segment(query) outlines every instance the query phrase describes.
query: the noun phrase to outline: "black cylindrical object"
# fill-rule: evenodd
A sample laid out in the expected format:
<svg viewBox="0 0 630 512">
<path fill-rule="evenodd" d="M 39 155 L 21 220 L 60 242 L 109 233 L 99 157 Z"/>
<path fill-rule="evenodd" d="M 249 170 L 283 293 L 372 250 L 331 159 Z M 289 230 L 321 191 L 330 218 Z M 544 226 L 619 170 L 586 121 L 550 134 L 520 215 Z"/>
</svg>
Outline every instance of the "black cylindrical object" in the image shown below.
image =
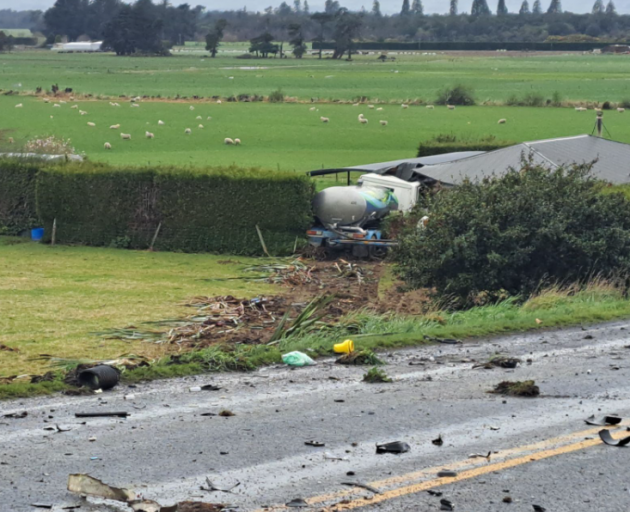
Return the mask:
<svg viewBox="0 0 630 512">
<path fill-rule="evenodd" d="M 85 385 L 94 390 L 100 389 L 105 390 L 112 388 L 118 384 L 120 377 L 119 371 L 113 367 L 108 365 L 100 365 L 88 369 L 82 370 L 78 375 L 78 380 L 81 385 Z"/>
</svg>

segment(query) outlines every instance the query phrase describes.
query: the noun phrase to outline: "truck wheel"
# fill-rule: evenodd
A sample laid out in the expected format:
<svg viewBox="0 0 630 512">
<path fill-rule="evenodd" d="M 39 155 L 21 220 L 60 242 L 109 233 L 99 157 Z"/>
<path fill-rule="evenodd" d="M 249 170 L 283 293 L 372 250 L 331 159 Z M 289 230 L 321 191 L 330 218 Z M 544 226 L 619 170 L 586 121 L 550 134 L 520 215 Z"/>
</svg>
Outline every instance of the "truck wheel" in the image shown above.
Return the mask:
<svg viewBox="0 0 630 512">
<path fill-rule="evenodd" d="M 388 253 L 389 252 L 387 247 L 371 246 L 369 251 L 369 255 L 371 259 L 380 260 L 384 260 Z"/>
</svg>

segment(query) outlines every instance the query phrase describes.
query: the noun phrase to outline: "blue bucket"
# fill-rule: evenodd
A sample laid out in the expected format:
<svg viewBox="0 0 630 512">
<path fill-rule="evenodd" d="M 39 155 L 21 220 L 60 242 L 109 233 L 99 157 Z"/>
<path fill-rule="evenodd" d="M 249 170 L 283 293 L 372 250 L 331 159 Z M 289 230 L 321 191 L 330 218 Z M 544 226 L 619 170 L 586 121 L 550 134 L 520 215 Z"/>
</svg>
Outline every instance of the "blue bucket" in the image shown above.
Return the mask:
<svg viewBox="0 0 630 512">
<path fill-rule="evenodd" d="M 35 228 L 31 229 L 31 239 L 34 241 L 38 242 L 42 240 L 44 235 L 44 228 Z"/>
</svg>

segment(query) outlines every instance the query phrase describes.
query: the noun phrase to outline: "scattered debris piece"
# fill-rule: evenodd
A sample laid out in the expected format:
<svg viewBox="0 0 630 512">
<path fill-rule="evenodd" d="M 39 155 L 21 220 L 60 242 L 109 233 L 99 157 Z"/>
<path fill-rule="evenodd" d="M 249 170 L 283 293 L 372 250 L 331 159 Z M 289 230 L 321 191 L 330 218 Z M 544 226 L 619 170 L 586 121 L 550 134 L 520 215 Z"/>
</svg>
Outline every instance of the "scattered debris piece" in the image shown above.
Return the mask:
<svg viewBox="0 0 630 512">
<path fill-rule="evenodd" d="M 189 391 L 193 392 L 204 391 L 218 391 L 222 389 L 221 387 L 210 384 L 205 385 L 201 386 L 196 386 L 189 388 Z"/>
<path fill-rule="evenodd" d="M 207 487 L 201 486 L 200 489 L 209 492 L 220 492 L 231 493 L 233 489 L 241 485 L 241 482 L 238 482 L 232 486 L 226 489 L 219 488 L 215 486 L 211 480 L 207 477 L 206 479 Z"/>
<path fill-rule="evenodd" d="M 350 365 L 366 365 L 379 366 L 384 364 L 384 362 L 378 358 L 372 350 L 362 350 L 351 352 L 340 357 L 335 362 L 339 364 Z"/>
<path fill-rule="evenodd" d="M 604 426 L 615 425 L 619 424 L 622 420 L 622 418 L 617 416 L 605 416 L 596 419 L 594 415 L 593 415 L 588 418 L 584 420 L 586 424 L 596 426 Z"/>
<path fill-rule="evenodd" d="M 73 430 L 73 428 L 71 427 L 60 427 L 60 426 L 56 424 L 53 428 L 53 426 L 44 427 L 44 430 L 51 431 L 56 431 L 57 433 L 66 432 Z"/>
<path fill-rule="evenodd" d="M 109 412 L 97 412 L 79 413 L 75 413 L 75 417 L 79 418 L 98 417 L 118 417 L 125 418 L 131 415 L 127 412 L 118 411 L 116 412 Z"/>
<path fill-rule="evenodd" d="M 442 435 L 441 434 L 437 437 L 439 438 L 434 439 L 431 441 L 433 445 L 440 446 L 442 446 L 444 442 L 443 441 Z"/>
<path fill-rule="evenodd" d="M 453 478 L 457 476 L 457 472 L 452 470 L 445 469 L 440 471 L 437 474 L 438 477 L 443 478 Z"/>
<path fill-rule="evenodd" d="M 326 460 L 341 461 L 347 461 L 350 460 L 346 457 L 341 457 L 335 456 L 327 452 L 325 454 L 324 452 L 324 457 Z"/>
<path fill-rule="evenodd" d="M 4 418 L 19 419 L 25 418 L 28 416 L 28 412 L 26 411 L 24 411 L 20 413 L 10 413 L 3 415 Z"/>
<path fill-rule="evenodd" d="M 316 441 L 306 441 L 304 444 L 308 446 L 317 447 L 324 447 L 325 445 L 325 443 Z"/>
<path fill-rule="evenodd" d="M 604 429 L 599 431 L 599 435 L 602 441 L 606 444 L 610 446 L 614 446 L 623 447 L 630 443 L 630 436 L 623 438 L 617 440 L 613 438 L 609 430 Z"/>
<path fill-rule="evenodd" d="M 184 502 L 181 502 L 176 505 L 172 507 L 163 507 L 160 512 L 220 512 L 225 510 L 229 507 L 224 504 L 217 504 L 197 502 L 188 501 Z"/>
<path fill-rule="evenodd" d="M 451 344 L 453 345 L 458 344 L 462 344 L 462 341 L 456 339 L 446 338 L 437 338 L 425 335 L 424 338 L 425 339 L 432 342 L 446 344 Z"/>
<path fill-rule="evenodd" d="M 209 417 L 217 416 L 217 413 L 207 412 L 205 413 L 200 414 L 200 416 Z"/>
<path fill-rule="evenodd" d="M 533 504 L 532 506 L 535 512 L 546 512 L 546 508 L 542 507 L 543 506 Z"/>
<path fill-rule="evenodd" d="M 19 349 L 10 347 L 4 344 L 0 343 L 0 351 L 19 352 Z"/>
<path fill-rule="evenodd" d="M 38 503 L 33 503 L 29 505 L 35 508 L 48 509 L 52 509 L 54 505 L 50 504 Z"/>
<path fill-rule="evenodd" d="M 471 458 L 485 458 L 489 460 L 490 460 L 491 454 L 490 450 L 487 454 L 477 453 L 470 454 L 468 457 Z"/>
<path fill-rule="evenodd" d="M 78 494 L 88 495 L 111 500 L 124 502 L 128 502 L 136 499 L 135 493 L 130 490 L 122 488 L 118 488 L 110 486 L 97 479 L 86 474 L 70 474 L 68 480 L 68 491 Z"/>
<path fill-rule="evenodd" d="M 391 453 L 396 454 L 405 453 L 410 451 L 410 446 L 406 442 L 397 441 L 381 444 L 376 444 L 376 453 L 378 454 Z"/>
<path fill-rule="evenodd" d="M 440 500 L 440 510 L 448 511 L 452 511 L 454 510 L 454 506 L 452 502 L 449 500 L 444 498 Z"/>
<path fill-rule="evenodd" d="M 360 482 L 341 482 L 342 485 L 357 487 L 363 488 L 375 494 L 381 494 L 381 491 L 367 484 Z"/>
<path fill-rule="evenodd" d="M 232 411 L 225 409 L 223 410 L 221 410 L 218 415 L 222 417 L 230 417 L 235 416 L 235 412 L 234 414 Z"/>
<path fill-rule="evenodd" d="M 382 370 L 376 367 L 372 367 L 363 377 L 362 381 L 369 383 L 390 383 L 394 381 Z"/>
<path fill-rule="evenodd" d="M 120 372 L 112 366 L 108 365 L 99 365 L 87 369 L 81 370 L 78 374 L 77 378 L 80 386 L 86 386 L 93 390 L 103 389 L 104 390 L 110 389 L 116 386 L 120 379 Z"/>
<path fill-rule="evenodd" d="M 346 355 L 351 353 L 355 351 L 354 344 L 353 340 L 349 339 L 345 339 L 342 343 L 338 343 L 333 345 L 333 351 L 336 353 L 346 354 Z"/>
<path fill-rule="evenodd" d="M 441 497 L 443 494 L 443 492 L 432 490 L 431 489 L 426 492 L 429 494 L 429 495 L 437 497 Z"/>
<path fill-rule="evenodd" d="M 509 496 L 505 496 L 502 501 L 505 503 L 512 503 L 513 501 L 513 499 Z"/>
<path fill-rule="evenodd" d="M 497 367 L 509 369 L 514 369 L 520 362 L 521 364 L 521 359 L 514 357 L 505 356 L 496 354 L 490 358 L 487 362 L 483 363 L 478 363 L 473 365 L 473 369 L 477 368 L 490 369 Z"/>
<path fill-rule="evenodd" d="M 292 366 L 300 367 L 314 365 L 316 362 L 307 355 L 303 353 L 298 351 L 294 351 L 283 355 L 282 359 L 285 364 Z"/>
<path fill-rule="evenodd" d="M 135 500 L 137 501 L 132 501 L 128 503 L 134 512 L 160 512 L 164 510 L 162 506 L 156 502 L 152 500 Z"/>
<path fill-rule="evenodd" d="M 299 508 L 304 507 L 308 507 L 307 503 L 304 499 L 300 498 L 296 498 L 287 503 L 286 502 L 286 507 Z"/>
<path fill-rule="evenodd" d="M 525 397 L 532 397 L 539 396 L 540 392 L 539 387 L 535 385 L 535 381 L 531 380 L 525 381 L 503 381 L 496 385 L 494 389 L 488 392 L 505 395 Z"/>
</svg>

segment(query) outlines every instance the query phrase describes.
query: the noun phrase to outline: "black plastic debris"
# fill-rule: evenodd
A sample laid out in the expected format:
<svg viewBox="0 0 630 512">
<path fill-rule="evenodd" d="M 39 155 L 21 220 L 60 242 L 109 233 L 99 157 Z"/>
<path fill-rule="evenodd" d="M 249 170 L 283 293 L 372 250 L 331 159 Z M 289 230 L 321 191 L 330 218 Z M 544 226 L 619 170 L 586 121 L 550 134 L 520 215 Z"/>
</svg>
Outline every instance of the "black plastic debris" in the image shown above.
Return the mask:
<svg viewBox="0 0 630 512">
<path fill-rule="evenodd" d="M 454 510 L 454 506 L 452 502 L 449 500 L 444 498 L 440 500 L 440 510 L 448 511 L 452 511 Z"/>
<path fill-rule="evenodd" d="M 215 385 L 209 384 L 202 386 L 199 388 L 204 391 L 218 391 L 222 389 L 221 387 Z"/>
<path fill-rule="evenodd" d="M 443 494 L 443 492 L 432 490 L 428 490 L 427 493 L 432 496 L 439 497 L 441 497 Z"/>
<path fill-rule="evenodd" d="M 411 447 L 407 443 L 399 441 L 387 443 L 376 445 L 376 453 L 378 454 L 391 453 L 396 454 L 405 453 L 409 451 Z"/>
<path fill-rule="evenodd" d="M 52 509 L 54 505 L 50 504 L 38 503 L 33 503 L 29 506 L 35 507 L 33 508 L 48 509 Z"/>
<path fill-rule="evenodd" d="M 617 416 L 611 416 L 607 415 L 600 418 L 597 418 L 593 415 L 584 420 L 587 425 L 602 426 L 615 425 L 619 424 L 622 420 L 622 418 Z"/>
<path fill-rule="evenodd" d="M 81 386 L 86 386 L 93 390 L 103 389 L 104 390 L 110 389 L 117 385 L 120 379 L 120 372 L 114 367 L 107 365 L 100 365 L 80 371 L 78 375 L 78 381 Z"/>
<path fill-rule="evenodd" d="M 610 446 L 625 447 L 630 441 L 630 436 L 623 438 L 617 440 L 613 438 L 609 430 L 605 429 L 599 431 L 599 435 L 602 441 L 606 444 Z"/>
<path fill-rule="evenodd" d="M 113 412 L 95 412 L 79 413 L 75 413 L 75 417 L 79 418 L 98 417 L 118 417 L 125 418 L 129 416 L 129 412 L 119 411 Z"/>
<path fill-rule="evenodd" d="M 443 439 L 441 434 L 437 437 L 439 438 L 434 439 L 431 441 L 433 445 L 440 446 L 444 445 L 443 444 Z"/>
<path fill-rule="evenodd" d="M 546 512 L 546 508 L 542 507 L 543 506 L 533 504 L 532 506 L 534 511 L 537 512 Z"/>
<path fill-rule="evenodd" d="M 217 416 L 217 414 L 215 413 L 209 412 L 205 412 L 207 413 L 201 413 L 200 416 L 207 417 Z"/>
<path fill-rule="evenodd" d="M 342 485 L 350 486 L 355 487 L 359 487 L 367 490 L 375 494 L 381 494 L 381 491 L 376 488 L 364 483 L 360 482 L 351 482 L 347 481 L 349 482 L 341 482 Z"/>
<path fill-rule="evenodd" d="M 456 339 L 446 338 L 437 338 L 429 336 L 423 336 L 426 340 L 438 343 L 455 345 L 456 344 L 462 344 L 462 341 Z"/>
<path fill-rule="evenodd" d="M 297 508 L 308 507 L 308 505 L 304 499 L 300 498 L 297 498 L 292 500 L 284 505 L 287 507 Z"/>
<path fill-rule="evenodd" d="M 457 476 L 457 472 L 452 470 L 444 469 L 446 470 L 442 470 L 437 473 L 437 476 L 441 478 L 453 478 Z"/>
<path fill-rule="evenodd" d="M 312 441 L 306 441 L 304 444 L 308 446 L 317 447 L 324 447 L 325 445 L 325 443 L 311 440 Z"/>
<path fill-rule="evenodd" d="M 11 413 L 3 415 L 4 418 L 19 419 L 20 419 L 24 418 L 28 416 L 28 412 L 26 411 L 24 411 L 20 413 Z"/>
</svg>

